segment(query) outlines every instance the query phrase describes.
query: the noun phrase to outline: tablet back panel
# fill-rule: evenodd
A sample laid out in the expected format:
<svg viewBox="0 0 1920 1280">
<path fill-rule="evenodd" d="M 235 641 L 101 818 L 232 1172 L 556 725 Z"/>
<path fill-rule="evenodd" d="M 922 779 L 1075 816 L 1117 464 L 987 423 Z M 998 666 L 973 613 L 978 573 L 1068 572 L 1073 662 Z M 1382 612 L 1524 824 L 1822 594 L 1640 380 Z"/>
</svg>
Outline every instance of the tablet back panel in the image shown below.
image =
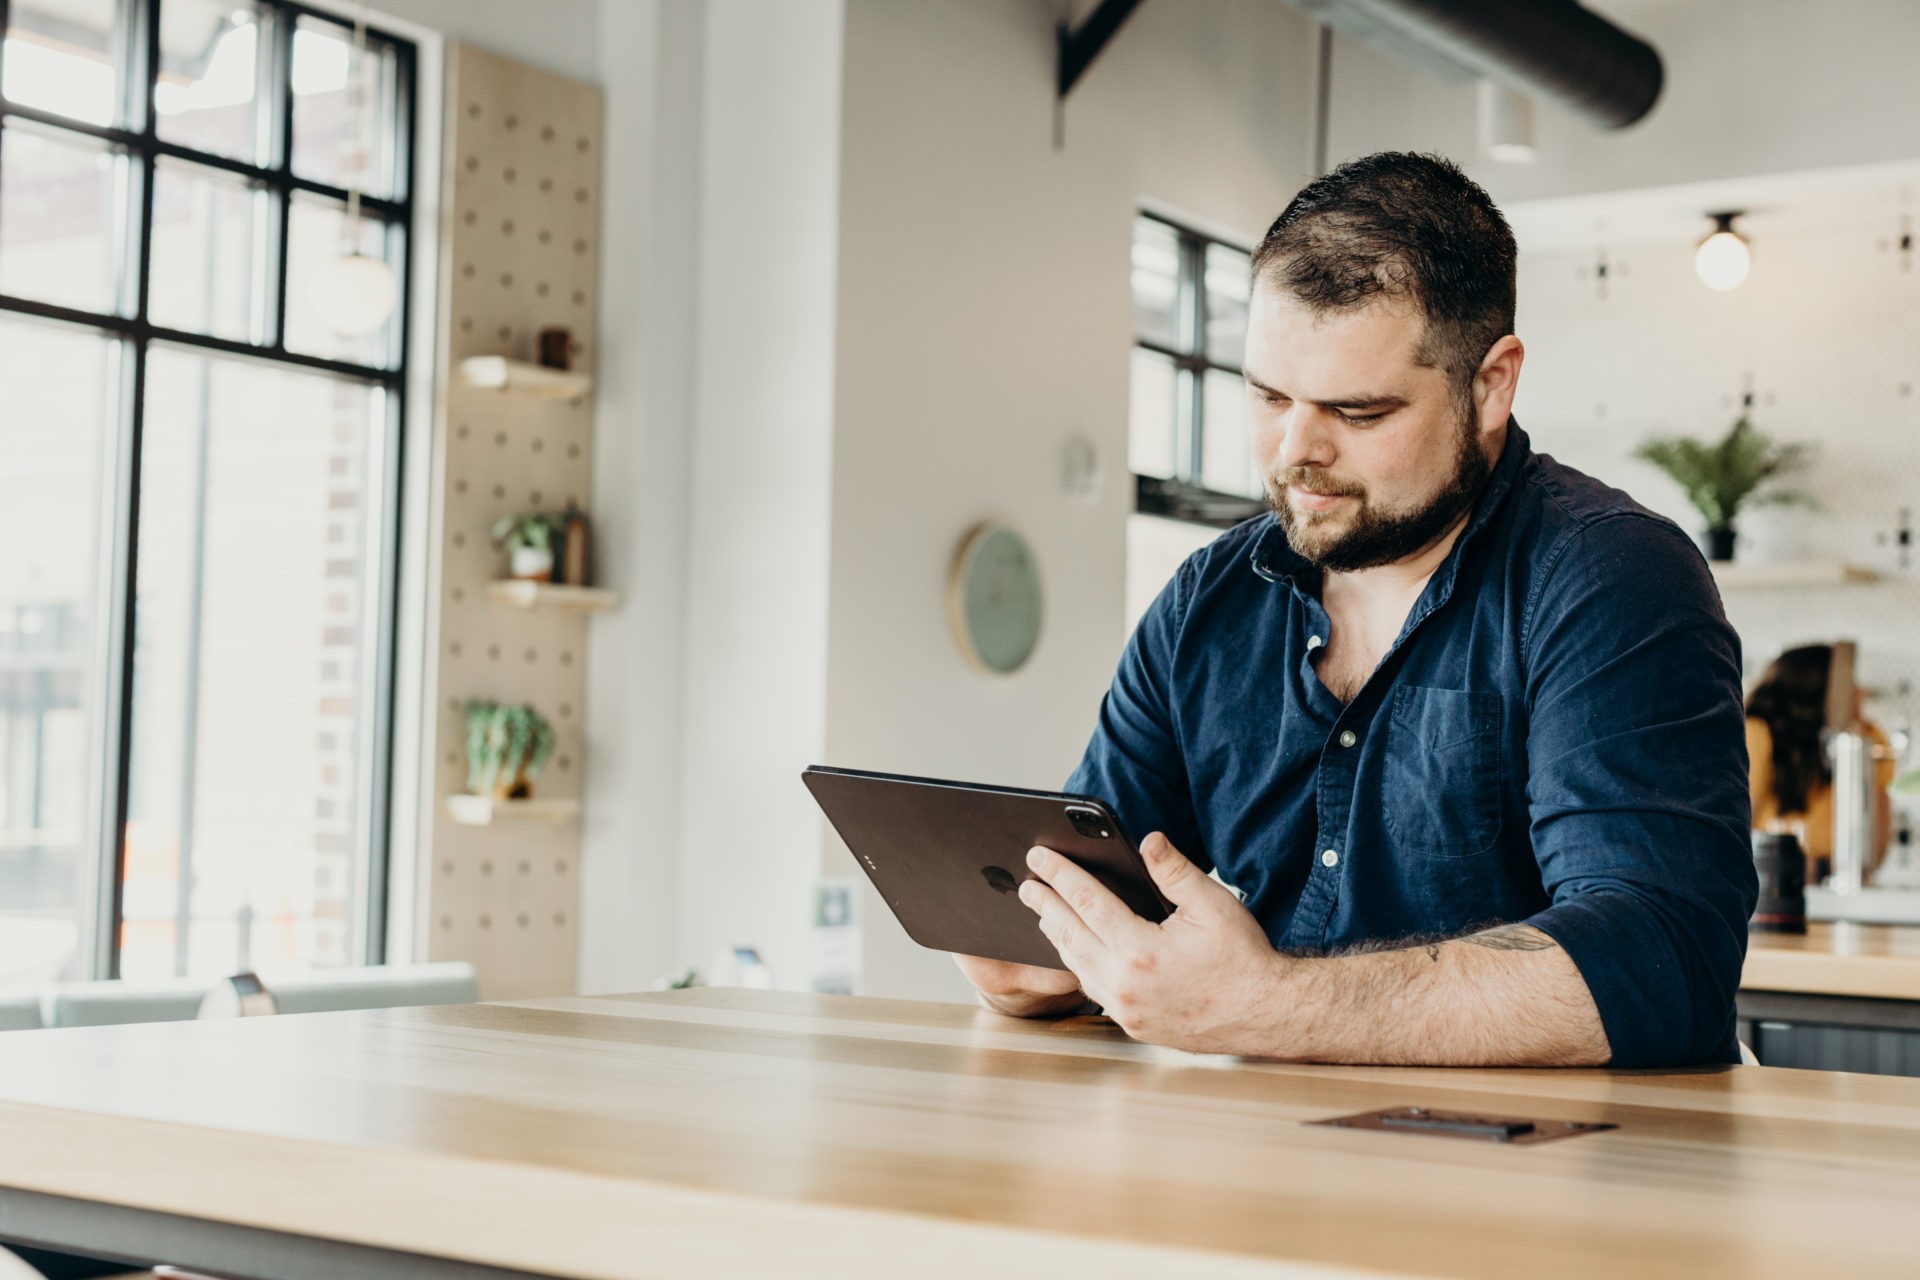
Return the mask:
<svg viewBox="0 0 1920 1280">
<path fill-rule="evenodd" d="M 1104 804 L 1091 798 L 818 767 L 805 770 L 802 779 L 909 936 L 924 947 L 1063 969 L 1058 952 L 1039 930 L 1037 916 L 1017 898 L 1017 883 L 1034 877 L 1026 866 L 1026 851 L 1037 844 L 1051 848 L 1087 868 L 1139 915 L 1158 923 L 1169 914 L 1139 855 Z M 1110 834 L 1104 838 L 1077 831 L 1068 809 L 1097 810 Z"/>
</svg>

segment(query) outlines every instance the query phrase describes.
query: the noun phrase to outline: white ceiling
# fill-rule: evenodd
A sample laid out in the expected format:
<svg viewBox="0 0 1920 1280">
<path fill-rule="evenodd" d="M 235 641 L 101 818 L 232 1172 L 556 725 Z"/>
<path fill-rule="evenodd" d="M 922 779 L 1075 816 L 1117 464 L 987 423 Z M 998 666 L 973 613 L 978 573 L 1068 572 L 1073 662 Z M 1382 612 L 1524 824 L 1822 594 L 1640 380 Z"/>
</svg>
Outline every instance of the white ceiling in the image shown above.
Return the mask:
<svg viewBox="0 0 1920 1280">
<path fill-rule="evenodd" d="M 1823 222 L 1885 219 L 1890 230 L 1915 209 L 1915 197 L 1920 195 L 1920 161 L 1836 169 L 1763 175 L 1641 190 L 1603 193 L 1511 203 L 1503 207 L 1522 252 L 1545 253 L 1642 244 L 1697 241 L 1711 230 L 1710 211 L 1745 210 L 1738 226 L 1746 233 L 1763 236 L 1768 230 L 1817 225 Z"/>
</svg>

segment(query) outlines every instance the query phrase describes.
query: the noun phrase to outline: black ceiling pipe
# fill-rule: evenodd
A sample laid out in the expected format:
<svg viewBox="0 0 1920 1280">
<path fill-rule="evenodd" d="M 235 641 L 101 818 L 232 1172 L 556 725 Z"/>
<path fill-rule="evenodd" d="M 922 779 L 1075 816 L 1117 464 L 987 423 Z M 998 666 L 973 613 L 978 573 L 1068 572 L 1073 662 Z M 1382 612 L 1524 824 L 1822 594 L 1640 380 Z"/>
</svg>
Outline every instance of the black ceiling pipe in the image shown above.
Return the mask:
<svg viewBox="0 0 1920 1280">
<path fill-rule="evenodd" d="M 1654 47 L 1572 0 L 1333 0 L 1303 5 L 1310 9 L 1346 8 L 1375 21 L 1484 76 L 1563 107 L 1605 127 L 1618 128 L 1640 121 L 1656 103 L 1663 83 L 1663 61 Z"/>
<path fill-rule="evenodd" d="M 1063 21 L 1057 29 L 1058 62 L 1057 69 L 1057 98 L 1064 99 L 1136 8 L 1141 0 L 1103 0 L 1085 20 L 1077 30 L 1070 30 Z"/>
</svg>

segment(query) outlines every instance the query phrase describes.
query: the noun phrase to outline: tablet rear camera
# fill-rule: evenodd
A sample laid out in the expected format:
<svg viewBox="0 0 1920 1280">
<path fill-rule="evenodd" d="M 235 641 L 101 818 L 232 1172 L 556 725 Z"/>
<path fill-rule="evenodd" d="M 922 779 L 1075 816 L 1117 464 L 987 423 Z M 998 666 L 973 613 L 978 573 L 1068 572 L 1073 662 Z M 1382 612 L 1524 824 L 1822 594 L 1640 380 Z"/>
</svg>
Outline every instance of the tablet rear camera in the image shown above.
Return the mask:
<svg viewBox="0 0 1920 1280">
<path fill-rule="evenodd" d="M 1089 839 L 1104 839 L 1111 838 L 1113 834 L 1111 825 L 1104 816 L 1097 811 L 1089 808 L 1069 807 L 1066 812 L 1069 819 L 1077 833 Z"/>
</svg>

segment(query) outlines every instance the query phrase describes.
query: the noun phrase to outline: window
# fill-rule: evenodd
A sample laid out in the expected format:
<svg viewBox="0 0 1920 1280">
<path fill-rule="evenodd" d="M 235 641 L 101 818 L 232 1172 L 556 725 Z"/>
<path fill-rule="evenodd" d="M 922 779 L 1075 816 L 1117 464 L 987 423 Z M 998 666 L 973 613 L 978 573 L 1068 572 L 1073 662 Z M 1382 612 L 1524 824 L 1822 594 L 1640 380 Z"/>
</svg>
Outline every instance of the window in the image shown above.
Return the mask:
<svg viewBox="0 0 1920 1280">
<path fill-rule="evenodd" d="M 1135 332 L 1130 401 L 1130 461 L 1138 480 L 1140 511 L 1227 526 L 1261 510 L 1263 489 L 1252 462 L 1247 398 L 1241 373 L 1250 287 L 1250 256 L 1246 251 L 1155 216 L 1143 213 L 1136 219 L 1132 255 Z"/>
<path fill-rule="evenodd" d="M 365 61 L 354 58 L 351 26 L 287 0 L 0 0 L 0 651 L 0 985 L 89 977 L 215 976 L 260 965 L 356 963 L 381 959 L 398 489 L 408 298 L 376 333 L 342 337 L 320 318 L 313 282 L 348 245 L 385 258 L 404 282 L 410 245 L 414 47 L 372 31 Z M 349 182 L 364 194 L 359 224 L 348 219 Z"/>
</svg>

